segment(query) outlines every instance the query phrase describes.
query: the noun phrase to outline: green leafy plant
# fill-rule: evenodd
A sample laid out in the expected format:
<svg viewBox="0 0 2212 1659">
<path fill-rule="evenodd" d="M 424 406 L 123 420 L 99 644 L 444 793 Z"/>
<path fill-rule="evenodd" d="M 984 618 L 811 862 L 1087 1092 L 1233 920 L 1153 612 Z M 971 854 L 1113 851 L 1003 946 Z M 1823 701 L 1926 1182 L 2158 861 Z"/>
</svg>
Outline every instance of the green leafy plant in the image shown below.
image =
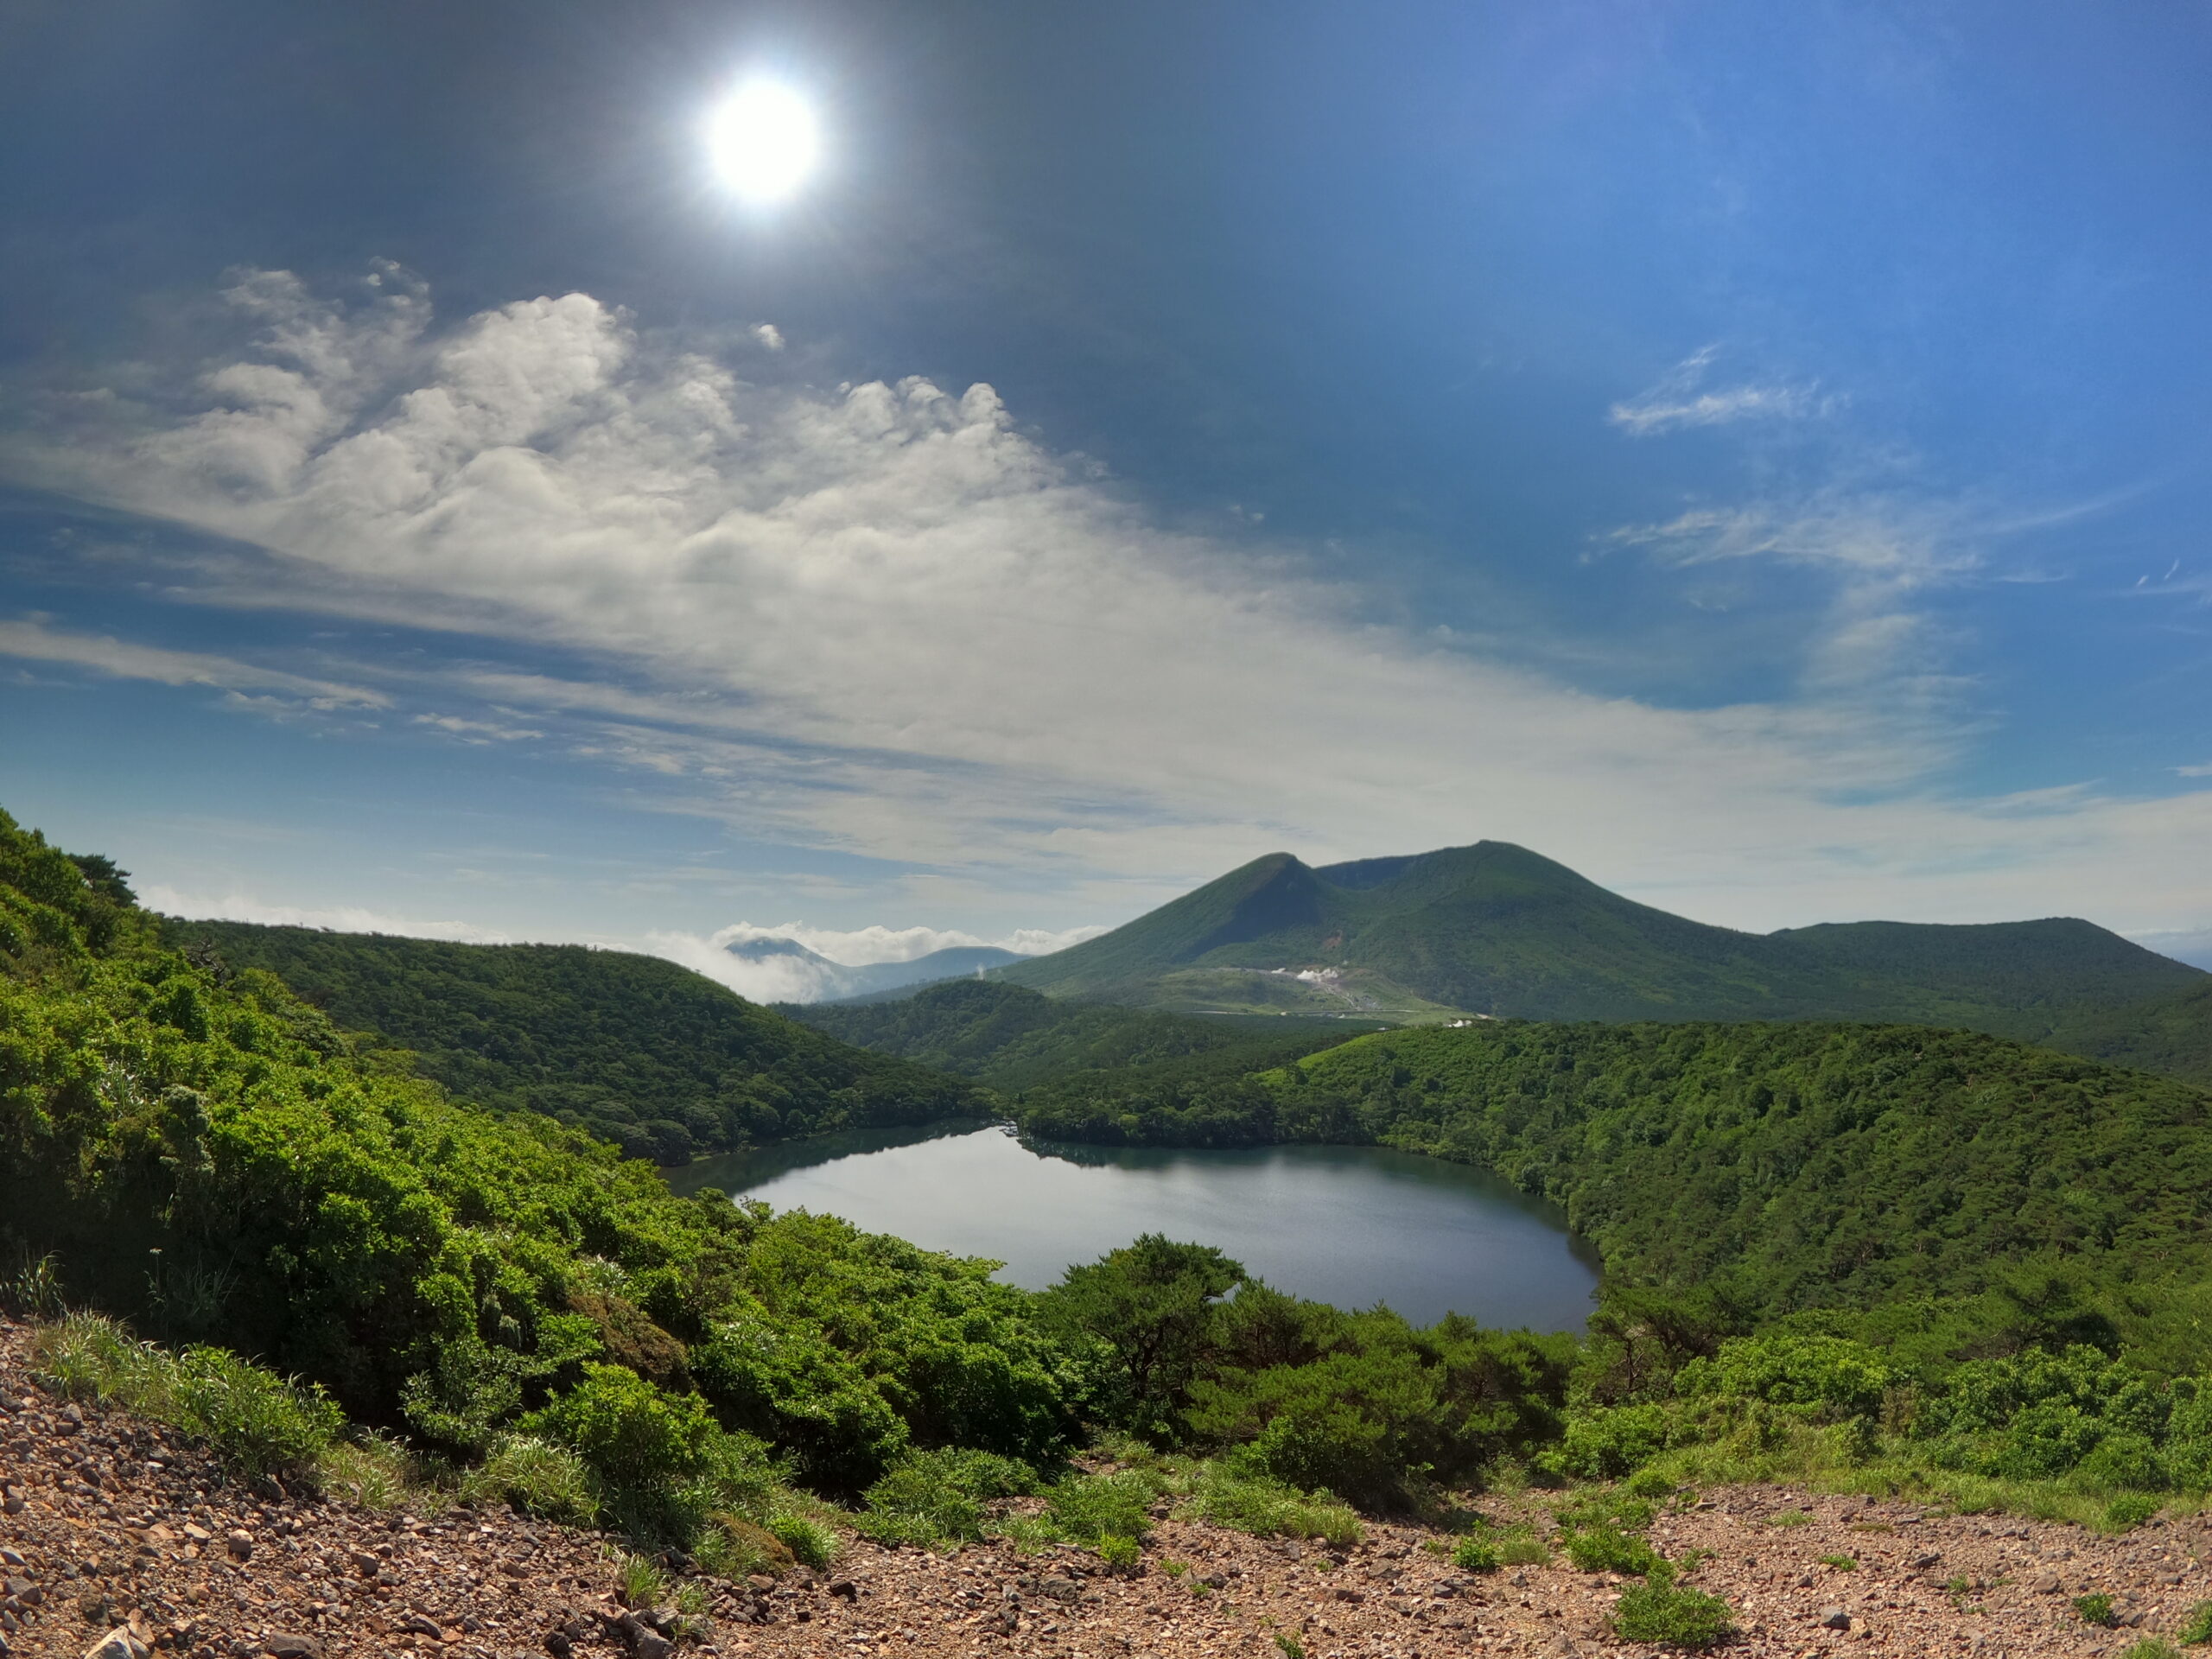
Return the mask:
<svg viewBox="0 0 2212 1659">
<path fill-rule="evenodd" d="M 2075 1613 L 2083 1622 L 2092 1625 L 2108 1628 L 2114 1626 L 2118 1622 L 2113 1598 L 2106 1592 L 2092 1592 L 2074 1599 L 2071 1605 Z"/>
<path fill-rule="evenodd" d="M 1663 1560 L 1645 1540 L 1628 1535 L 1609 1522 L 1599 1522 L 1586 1528 L 1571 1529 L 1562 1535 L 1561 1548 L 1578 1569 L 1586 1572 L 1611 1572 L 1642 1576 L 1663 1567 Z"/>
<path fill-rule="evenodd" d="M 1093 1547 L 1102 1563 L 1109 1572 L 1124 1575 L 1134 1574 L 1141 1570 L 1142 1563 L 1141 1547 L 1135 1537 L 1109 1534 L 1097 1537 Z"/>
<path fill-rule="evenodd" d="M 1848 1572 L 1856 1571 L 1859 1565 L 1857 1560 L 1849 1554 L 1825 1554 L 1819 1558 L 1822 1564 L 1839 1571 Z"/>
<path fill-rule="evenodd" d="M 1792 1508 L 1783 1510 L 1769 1517 L 1769 1524 L 1777 1528 L 1788 1529 L 1800 1527 L 1811 1523 L 1813 1516 L 1800 1509 Z"/>
<path fill-rule="evenodd" d="M 2121 1650 L 2120 1659 L 2183 1659 L 2180 1650 L 2171 1643 L 2158 1637 L 2148 1637 L 2138 1640 Z"/>
<path fill-rule="evenodd" d="M 1498 1541 L 1491 1537 L 1478 1535 L 1462 1538 L 1452 1549 L 1451 1557 L 1455 1566 L 1465 1571 L 1484 1573 L 1497 1571 L 1503 1565 L 1503 1558 Z"/>
<path fill-rule="evenodd" d="M 1287 1632 L 1277 1631 L 1273 1634 L 1273 1640 L 1285 1659 L 1306 1659 L 1306 1649 L 1302 1643 L 1295 1637 Z"/>
<path fill-rule="evenodd" d="M 1675 1584 L 1669 1574 L 1662 1573 L 1624 1592 L 1612 1609 L 1611 1623 L 1616 1633 L 1626 1641 L 1693 1648 L 1710 1647 L 1724 1639 L 1733 1630 L 1732 1613 L 1723 1599 Z"/>
</svg>

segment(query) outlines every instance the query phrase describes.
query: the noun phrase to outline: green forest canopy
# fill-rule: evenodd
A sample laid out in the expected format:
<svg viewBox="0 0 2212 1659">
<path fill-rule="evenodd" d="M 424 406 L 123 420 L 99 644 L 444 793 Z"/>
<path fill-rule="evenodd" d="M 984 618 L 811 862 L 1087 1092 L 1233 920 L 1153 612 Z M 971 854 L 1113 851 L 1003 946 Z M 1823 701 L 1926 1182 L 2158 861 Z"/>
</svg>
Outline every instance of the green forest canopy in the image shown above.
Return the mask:
<svg viewBox="0 0 2212 1659">
<path fill-rule="evenodd" d="M 992 1109 L 979 1092 L 938 1071 L 855 1047 L 749 1001 L 700 975 L 659 958 L 578 946 L 473 944 L 243 923 L 163 920 L 162 938 L 219 969 L 269 970 L 339 1026 L 410 1052 L 415 1069 L 458 1093 L 488 1104 L 535 1109 L 620 1145 L 628 1154 L 678 1165 L 698 1151 L 727 1149 L 847 1128 L 918 1123 Z"/>
</svg>

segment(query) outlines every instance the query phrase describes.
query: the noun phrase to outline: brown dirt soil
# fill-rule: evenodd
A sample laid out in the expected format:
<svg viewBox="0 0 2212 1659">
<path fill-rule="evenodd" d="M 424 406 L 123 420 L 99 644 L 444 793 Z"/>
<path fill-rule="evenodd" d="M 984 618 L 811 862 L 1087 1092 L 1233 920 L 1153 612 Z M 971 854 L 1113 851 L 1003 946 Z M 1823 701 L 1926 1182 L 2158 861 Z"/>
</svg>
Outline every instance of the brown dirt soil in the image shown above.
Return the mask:
<svg viewBox="0 0 2212 1659">
<path fill-rule="evenodd" d="M 130 1415 L 49 1396 L 26 1373 L 24 1329 L 0 1324 L 0 1656 L 144 1659 L 139 1643 L 180 1659 L 320 1659 L 412 1653 L 467 1659 L 671 1659 L 662 1638 L 621 1608 L 604 1538 L 497 1510 L 456 1507 L 419 1519 L 228 1484 L 204 1452 Z M 1286 1637 L 1314 1659 L 1433 1659 L 1459 1654 L 1648 1656 L 1654 1649 L 1614 1639 L 1605 1620 L 1623 1581 L 1556 1564 L 1466 1574 L 1431 1549 L 1440 1535 L 1382 1523 L 1348 1551 L 1160 1520 L 1135 1577 L 1109 1576 L 1090 1554 L 1064 1548 L 1026 1555 L 1001 1542 L 943 1554 L 850 1541 L 833 1569 L 738 1583 L 704 1580 L 715 1616 L 703 1635 L 678 1642 L 673 1658 L 866 1659 L 906 1655 L 1042 1655 L 1085 1659 L 1195 1655 L 1283 1659 Z M 1764 1488 L 1732 1488 L 1655 1524 L 1652 1541 L 1666 1553 L 1711 1552 L 1689 1582 L 1727 1599 L 1741 1628 L 1721 1651 L 1734 1656 L 2098 1655 L 2178 1627 L 2190 1606 L 2212 1596 L 2212 1537 L 2200 1522 L 2158 1522 L 2119 1539 L 2008 1518 L 1926 1515 L 1916 1507 Z M 2112 1630 L 2083 1624 L 2070 1600 L 2091 1591 L 2111 1594 L 2128 1624 Z M 1853 1556 L 1855 1571 L 1822 1564 L 1821 1556 Z"/>
</svg>

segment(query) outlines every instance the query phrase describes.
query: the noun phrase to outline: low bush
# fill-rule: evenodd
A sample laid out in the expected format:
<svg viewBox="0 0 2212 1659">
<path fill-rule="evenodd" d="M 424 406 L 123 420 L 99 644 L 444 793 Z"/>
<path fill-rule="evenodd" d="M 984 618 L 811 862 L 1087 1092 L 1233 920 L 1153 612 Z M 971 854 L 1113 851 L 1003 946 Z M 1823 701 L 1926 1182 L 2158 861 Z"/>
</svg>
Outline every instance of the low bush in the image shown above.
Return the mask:
<svg viewBox="0 0 2212 1659">
<path fill-rule="evenodd" d="M 1033 1493 L 1039 1486 L 1035 1472 L 1024 1464 L 986 1452 L 953 1449 L 911 1452 L 864 1493 L 865 1508 L 853 1518 L 855 1529 L 880 1541 L 942 1548 L 983 1536 L 984 1504 L 991 1499 Z"/>
<path fill-rule="evenodd" d="M 1096 1546 L 1110 1538 L 1140 1542 L 1150 1530 L 1150 1507 L 1160 1494 L 1160 1485 L 1139 1470 L 1124 1469 L 1108 1475 L 1074 1475 L 1047 1490 L 1048 1513 L 1056 1529 L 1071 1541 Z"/>
<path fill-rule="evenodd" d="M 493 1498 L 543 1519 L 581 1525 L 589 1524 L 597 1518 L 600 1507 L 588 1465 L 575 1451 L 545 1439 L 525 1434 L 507 1434 L 496 1439 L 481 1464 L 465 1473 L 461 1489 L 465 1496 Z"/>
<path fill-rule="evenodd" d="M 829 1567 L 837 1554 L 837 1538 L 831 1528 L 811 1517 L 785 1513 L 772 1516 L 766 1523 L 767 1529 L 791 1554 L 798 1563 L 818 1569 Z"/>
<path fill-rule="evenodd" d="M 1358 1542 L 1363 1534 L 1356 1511 L 1326 1494 L 1308 1494 L 1283 1483 L 1246 1475 L 1215 1465 L 1207 1469 L 1191 1496 L 1190 1510 L 1201 1520 L 1259 1535 L 1314 1538 L 1342 1547 Z"/>
<path fill-rule="evenodd" d="M 321 1388 L 299 1385 L 224 1350 L 200 1345 L 176 1356 L 137 1338 L 120 1323 L 96 1314 L 77 1313 L 41 1328 L 34 1343 L 34 1363 L 57 1389 L 75 1397 L 106 1401 L 205 1440 L 230 1473 L 242 1478 L 311 1476 L 344 1425 L 343 1414 Z"/>
<path fill-rule="evenodd" d="M 1660 1574 L 1624 1592 L 1614 1606 L 1611 1618 L 1615 1631 L 1625 1641 L 1690 1648 L 1709 1647 L 1725 1639 L 1733 1630 L 1732 1614 L 1726 1602 L 1719 1597 L 1676 1585 L 1669 1574 Z"/>
<path fill-rule="evenodd" d="M 1477 1535 L 1461 1538 L 1452 1549 L 1452 1559 L 1455 1566 L 1465 1571 L 1480 1573 L 1497 1572 L 1504 1563 L 1497 1541 L 1487 1535 Z"/>
<path fill-rule="evenodd" d="M 1663 1567 L 1663 1560 L 1647 1541 L 1625 1533 L 1611 1524 L 1601 1522 L 1586 1528 L 1569 1529 L 1562 1535 L 1561 1548 L 1578 1569 L 1586 1572 L 1609 1572 L 1643 1576 Z"/>
<path fill-rule="evenodd" d="M 2118 1618 L 2113 1598 L 2107 1592 L 2092 1592 L 2074 1599 L 2071 1605 L 2075 1613 L 2084 1623 L 2095 1626 L 2108 1628 L 2117 1625 Z"/>
</svg>

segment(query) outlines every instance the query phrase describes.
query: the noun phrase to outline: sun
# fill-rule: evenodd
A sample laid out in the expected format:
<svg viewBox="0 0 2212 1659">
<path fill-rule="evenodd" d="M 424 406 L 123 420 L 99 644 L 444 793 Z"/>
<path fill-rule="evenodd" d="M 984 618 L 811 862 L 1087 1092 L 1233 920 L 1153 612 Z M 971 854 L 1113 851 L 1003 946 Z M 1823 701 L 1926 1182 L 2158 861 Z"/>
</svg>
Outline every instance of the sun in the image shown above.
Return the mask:
<svg viewBox="0 0 2212 1659">
<path fill-rule="evenodd" d="M 791 197 L 815 170 L 820 157 L 820 130 L 815 112 L 805 99 L 790 86 L 770 79 L 745 82 L 713 111 L 707 124 L 707 145 L 712 162 L 725 184 L 745 200 L 765 206 Z"/>
</svg>

